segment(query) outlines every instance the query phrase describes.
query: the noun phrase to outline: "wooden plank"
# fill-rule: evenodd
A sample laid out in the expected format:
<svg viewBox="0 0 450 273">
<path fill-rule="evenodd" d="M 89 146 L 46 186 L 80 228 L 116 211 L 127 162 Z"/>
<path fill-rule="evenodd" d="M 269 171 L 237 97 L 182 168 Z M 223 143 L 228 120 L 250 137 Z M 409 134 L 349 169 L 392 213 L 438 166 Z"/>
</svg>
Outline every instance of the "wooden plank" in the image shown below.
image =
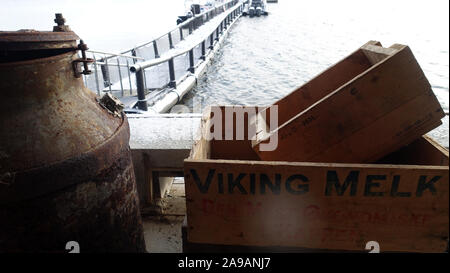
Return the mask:
<svg viewBox="0 0 450 273">
<path fill-rule="evenodd" d="M 212 138 L 210 142 L 211 148 L 211 154 L 209 158 L 214 159 L 230 159 L 253 160 L 259 160 L 258 156 L 252 147 L 251 138 L 253 136 L 249 136 L 249 124 L 253 118 L 248 113 L 244 112 L 249 109 L 256 114 L 258 109 L 252 106 L 248 107 L 244 106 L 223 106 L 217 107 L 217 106 L 210 109 L 216 108 L 221 114 L 221 128 L 214 128 L 214 130 L 220 130 L 221 134 L 220 139 Z M 243 127 L 241 129 L 243 137 L 243 140 L 238 139 L 237 126 L 236 127 L 237 114 L 240 114 L 240 118 L 243 122 L 242 123 Z M 227 129 L 231 139 L 227 140 Z M 226 126 L 227 122 L 230 126 Z M 233 132 L 229 132 L 231 128 Z"/>
<path fill-rule="evenodd" d="M 198 159 L 205 159 L 210 157 L 211 146 L 211 142 L 206 138 L 205 138 L 208 134 L 207 130 L 210 128 L 209 124 L 211 107 L 207 107 L 204 113 L 200 123 L 200 126 L 194 137 L 195 139 L 194 144 L 192 148 L 190 153 L 189 158 Z"/>
<path fill-rule="evenodd" d="M 350 137 L 346 138 L 340 142 L 325 149 L 318 155 L 312 157 L 307 161 L 314 162 L 333 162 L 337 153 L 341 154 L 336 162 L 374 162 L 388 154 L 397 150 L 401 147 L 409 144 L 429 131 L 437 127 L 441 124 L 440 120 L 441 116 L 436 111 L 434 103 L 427 103 L 426 98 L 419 96 L 398 108 L 369 125 L 356 132 Z M 404 113 L 413 113 L 420 106 L 423 113 L 417 113 L 414 117 L 404 116 Z M 380 130 L 381 123 L 384 127 Z M 353 141 L 358 138 L 358 142 Z"/>
<path fill-rule="evenodd" d="M 425 166 L 358 164 L 308 163 L 266 162 L 229 160 L 200 160 L 186 159 L 185 164 L 185 181 L 187 201 L 188 242 L 198 243 L 232 245 L 269 246 L 288 246 L 318 249 L 353 250 L 363 250 L 367 241 L 377 241 L 382 251 L 435 252 L 443 252 L 447 247 L 449 225 L 448 216 L 449 201 L 448 182 L 448 166 Z"/>
<path fill-rule="evenodd" d="M 299 113 L 307 108 L 344 84 L 349 80 L 369 69 L 372 65 L 360 48 L 339 62 L 318 75 L 311 80 L 295 90 L 283 98 L 273 104 L 278 106 L 278 121 L 280 125 L 288 121 Z M 270 115 L 270 111 L 267 110 L 267 120 L 269 120 Z"/>
<path fill-rule="evenodd" d="M 383 60 L 388 57 L 393 55 L 399 50 L 404 46 L 402 46 L 397 44 L 387 48 L 382 47 L 381 44 L 377 45 L 369 42 L 361 47 L 362 52 L 363 52 L 372 65 L 373 65 Z"/>
<path fill-rule="evenodd" d="M 188 232 L 187 220 L 186 216 L 181 227 L 183 253 L 312 253 L 335 253 L 335 250 L 319 249 L 314 249 L 295 247 L 278 247 L 254 246 L 230 245 L 211 244 L 193 243 L 188 241 L 187 236 Z M 354 253 L 358 251 L 339 251 L 342 252 L 347 252 Z M 362 253 L 367 253 L 368 249 L 363 251 L 359 251 Z"/>
<path fill-rule="evenodd" d="M 373 162 L 394 151 L 406 145 L 440 124 L 440 119 L 445 115 L 428 82 L 408 46 L 395 45 L 388 49 L 372 50 L 377 54 L 383 54 L 387 56 L 361 74 L 348 80 L 346 84 L 334 90 L 304 110 L 303 105 L 298 108 L 301 112 L 278 128 L 273 134 L 278 134 L 278 147 L 273 151 L 260 151 L 259 144 L 268 138 L 263 134 L 258 135 L 258 140 L 253 142 L 253 147 L 261 159 L 270 161 L 341 162 Z M 379 47 L 369 43 L 362 50 L 367 51 Z M 288 100 L 295 97 L 291 94 L 284 99 Z M 295 103 L 291 108 L 295 109 Z"/>
<path fill-rule="evenodd" d="M 251 141 L 247 140 L 227 140 L 212 140 L 211 143 L 211 159 L 228 159 L 251 160 L 259 160 L 259 158 L 255 151 L 252 148 Z"/>
</svg>

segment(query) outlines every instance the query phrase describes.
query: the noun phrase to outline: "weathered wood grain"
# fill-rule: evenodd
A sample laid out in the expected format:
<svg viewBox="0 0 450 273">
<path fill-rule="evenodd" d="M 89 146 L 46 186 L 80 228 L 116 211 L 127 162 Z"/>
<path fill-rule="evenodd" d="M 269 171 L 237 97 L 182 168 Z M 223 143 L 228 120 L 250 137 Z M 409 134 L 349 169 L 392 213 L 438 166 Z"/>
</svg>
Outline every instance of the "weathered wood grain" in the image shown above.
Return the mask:
<svg viewBox="0 0 450 273">
<path fill-rule="evenodd" d="M 188 226 L 188 240 L 193 243 L 273 247 L 295 247 L 315 249 L 362 251 L 368 241 L 378 241 L 382 251 L 433 252 L 444 252 L 447 246 L 449 225 L 448 216 L 449 199 L 448 184 L 448 151 L 428 137 L 423 137 L 383 158 L 376 164 L 362 164 L 253 161 L 247 160 L 249 140 L 239 141 L 217 141 L 201 139 L 197 141 L 184 165 Z M 212 116 L 207 114 L 202 124 L 202 132 L 208 131 L 208 119 Z"/>
<path fill-rule="evenodd" d="M 291 246 L 321 249 L 352 250 L 363 250 L 368 241 L 378 241 L 382 251 L 439 252 L 446 251 L 449 227 L 448 222 L 448 166 L 308 163 L 266 162 L 232 160 L 186 159 L 185 164 L 185 181 L 187 201 L 188 233 L 188 241 L 196 243 L 261 246 Z"/>
<path fill-rule="evenodd" d="M 290 118 L 278 127 L 278 147 L 273 151 L 261 151 L 258 145 L 272 135 L 260 132 L 252 146 L 261 159 L 274 161 L 370 163 L 380 159 L 384 156 L 410 143 L 441 124 L 440 119 L 445 116 L 439 103 L 432 91 L 430 85 L 413 55 L 409 47 L 397 44 L 385 49 L 375 42 L 369 42 L 354 53 L 278 102 L 280 122 Z M 358 64 L 347 60 L 367 60 Z M 355 66 L 351 74 L 344 68 Z M 329 86 L 322 82 L 329 79 Z M 316 94 L 313 100 L 309 94 Z M 336 76 L 342 73 L 342 77 Z"/>
</svg>

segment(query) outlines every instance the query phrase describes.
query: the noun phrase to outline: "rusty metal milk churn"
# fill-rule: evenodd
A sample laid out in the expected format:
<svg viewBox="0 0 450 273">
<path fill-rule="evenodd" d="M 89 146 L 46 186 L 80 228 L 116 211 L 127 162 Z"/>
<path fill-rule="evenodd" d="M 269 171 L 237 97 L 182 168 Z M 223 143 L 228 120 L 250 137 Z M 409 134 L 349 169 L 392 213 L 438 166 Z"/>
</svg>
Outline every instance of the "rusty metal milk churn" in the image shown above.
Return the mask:
<svg viewBox="0 0 450 273">
<path fill-rule="evenodd" d="M 30 30 L 11 32 L 0 32 L 0 252 L 67 252 L 66 245 L 75 244 L 81 252 L 145 252 L 145 244 L 129 144 L 129 125 L 121 108 L 112 103 L 106 103 L 84 86 L 81 74 L 88 73 L 87 59 L 84 54 L 85 44 L 77 45 L 78 36 L 65 25 L 61 15 L 57 14 L 55 30 L 45 32 Z M 83 54 L 78 56 L 80 49 Z"/>
</svg>

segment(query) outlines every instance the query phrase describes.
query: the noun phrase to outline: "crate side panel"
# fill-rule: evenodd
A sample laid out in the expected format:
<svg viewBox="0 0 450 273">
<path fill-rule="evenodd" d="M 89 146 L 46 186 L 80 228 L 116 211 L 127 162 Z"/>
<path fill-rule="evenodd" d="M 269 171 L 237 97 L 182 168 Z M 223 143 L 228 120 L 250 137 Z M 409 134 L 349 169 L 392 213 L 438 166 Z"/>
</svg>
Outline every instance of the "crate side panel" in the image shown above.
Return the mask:
<svg viewBox="0 0 450 273">
<path fill-rule="evenodd" d="M 372 65 L 366 56 L 361 50 L 358 50 L 353 53 L 331 67 L 275 103 L 278 107 L 278 120 L 280 125 L 286 122 L 302 111 L 306 109 L 322 98 L 346 83 L 358 75 L 369 69 Z"/>
<path fill-rule="evenodd" d="M 259 158 L 255 151 L 252 148 L 251 141 L 247 140 L 211 140 L 211 159 L 220 159 L 243 160 L 259 160 Z"/>
<path fill-rule="evenodd" d="M 433 129 L 441 125 L 442 112 L 436 112 L 436 105 L 434 100 L 430 100 L 428 94 L 417 97 L 365 127 L 338 143 L 322 151 L 308 160 L 314 162 L 330 162 L 339 156 L 339 162 L 374 162 L 384 156 L 397 150 L 403 146 L 407 145 Z M 418 107 L 422 110 L 417 111 Z"/>
<path fill-rule="evenodd" d="M 229 106 L 219 107 L 215 106 L 212 110 L 217 110 L 216 114 L 220 113 L 221 123 L 215 123 L 214 126 L 213 131 L 219 130 L 217 136 L 219 137 L 211 139 L 211 159 L 229 159 L 252 160 L 259 160 L 259 158 L 253 149 L 250 138 L 255 137 L 256 129 L 255 125 L 250 123 L 249 121 L 255 118 L 259 110 L 259 108 L 255 106 L 237 106 Z M 214 114 L 210 116 L 214 119 Z"/>
<path fill-rule="evenodd" d="M 210 121 L 206 118 L 202 118 L 201 123 L 200 121 L 200 126 L 198 129 L 194 138 L 195 141 L 191 150 L 189 157 L 191 159 L 208 159 L 210 158 L 211 150 L 211 143 L 208 139 L 209 135 L 207 131 L 209 129 L 209 125 L 208 121 Z"/>
<path fill-rule="evenodd" d="M 368 241 L 378 241 L 382 251 L 443 252 L 447 246 L 449 225 L 448 212 L 448 167 L 405 167 L 366 165 L 350 165 L 344 168 L 342 164 L 284 164 L 273 162 L 248 162 L 214 161 L 185 161 L 185 176 L 187 203 L 188 237 L 189 242 L 232 245 L 275 246 L 292 246 L 319 249 L 354 250 L 363 250 Z"/>
<path fill-rule="evenodd" d="M 392 140 L 384 154 L 378 154 L 379 158 L 374 158 L 373 151 L 384 147 L 374 145 L 365 155 L 341 161 L 342 154 L 335 152 L 332 156 L 328 155 L 323 159 L 319 158 L 322 152 L 343 141 L 351 142 L 356 147 L 367 139 L 358 138 L 356 133 L 370 125 L 374 135 L 381 132 L 388 132 L 383 128 L 408 128 L 408 133 L 413 140 L 419 138 L 424 132 L 415 129 L 437 123 L 444 115 L 442 108 L 434 95 L 428 82 L 408 47 L 404 48 L 392 56 L 382 61 L 344 86 L 324 98 L 286 123 L 279 127 L 278 132 L 279 140 L 277 150 L 270 152 L 261 152 L 256 144 L 254 148 L 262 160 L 308 161 L 314 157 L 314 161 L 329 162 L 371 162 L 380 158 L 393 151 L 392 146 L 401 147 L 395 143 L 399 138 Z M 431 119 L 427 119 L 425 123 L 413 124 L 422 117 L 429 114 L 433 111 Z M 422 103 L 425 107 L 410 108 L 407 104 L 415 99 L 418 105 Z M 391 135 L 384 136 L 380 141 L 389 141 Z M 365 146 L 360 146 L 361 151 L 365 152 Z"/>
</svg>

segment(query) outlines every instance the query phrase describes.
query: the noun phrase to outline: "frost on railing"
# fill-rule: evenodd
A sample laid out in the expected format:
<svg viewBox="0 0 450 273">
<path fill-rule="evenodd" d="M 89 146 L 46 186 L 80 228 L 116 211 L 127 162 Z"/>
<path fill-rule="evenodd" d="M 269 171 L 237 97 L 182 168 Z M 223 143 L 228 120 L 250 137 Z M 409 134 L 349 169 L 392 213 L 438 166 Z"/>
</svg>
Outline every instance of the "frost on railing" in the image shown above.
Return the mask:
<svg viewBox="0 0 450 273">
<path fill-rule="evenodd" d="M 223 26 L 224 20 L 226 24 L 232 18 L 238 15 L 235 9 L 240 0 L 232 0 L 199 14 L 179 25 L 174 29 L 158 38 L 118 54 L 92 50 L 87 50 L 88 57 L 95 60 L 91 67 L 92 74 L 83 77 L 86 86 L 101 96 L 104 92 L 109 92 L 115 96 L 121 97 L 137 95 L 136 77 L 135 73 L 130 73 L 130 67 L 141 62 L 157 59 L 174 48 L 181 42 L 193 34 L 196 29 L 225 12 L 230 13 L 219 23 Z M 143 69 L 143 83 L 145 92 L 163 88 L 169 85 L 171 78 L 168 64 L 165 62 Z M 189 52 L 173 57 L 173 65 L 176 82 L 185 77 L 191 67 Z M 193 49 L 193 54 L 194 65 L 198 64 L 203 56 L 202 45 L 198 44 L 188 50 Z M 206 50 L 210 49 L 217 38 L 218 31 L 204 39 Z M 219 30 L 221 26 L 216 27 Z"/>
</svg>

